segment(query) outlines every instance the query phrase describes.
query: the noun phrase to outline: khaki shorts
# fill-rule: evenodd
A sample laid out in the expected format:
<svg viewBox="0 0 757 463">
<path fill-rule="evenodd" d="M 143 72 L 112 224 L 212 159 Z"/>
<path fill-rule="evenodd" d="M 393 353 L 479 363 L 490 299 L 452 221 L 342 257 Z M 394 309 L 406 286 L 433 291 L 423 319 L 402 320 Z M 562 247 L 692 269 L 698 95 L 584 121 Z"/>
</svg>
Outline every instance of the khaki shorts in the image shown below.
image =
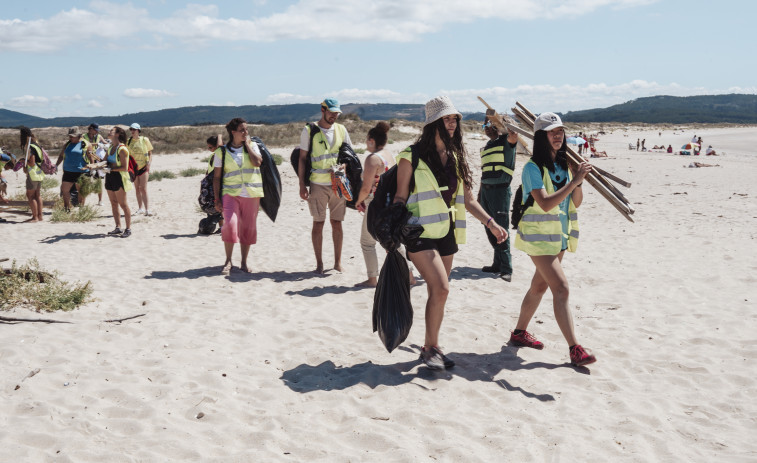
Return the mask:
<svg viewBox="0 0 757 463">
<path fill-rule="evenodd" d="M 41 181 L 32 181 L 27 175 L 26 182 L 26 190 L 41 190 Z"/>
<path fill-rule="evenodd" d="M 346 213 L 346 201 L 334 193 L 330 186 L 323 185 L 311 184 L 308 201 L 309 209 L 314 222 L 325 222 L 326 218 L 326 209 L 329 209 L 330 220 L 343 221 Z"/>
</svg>

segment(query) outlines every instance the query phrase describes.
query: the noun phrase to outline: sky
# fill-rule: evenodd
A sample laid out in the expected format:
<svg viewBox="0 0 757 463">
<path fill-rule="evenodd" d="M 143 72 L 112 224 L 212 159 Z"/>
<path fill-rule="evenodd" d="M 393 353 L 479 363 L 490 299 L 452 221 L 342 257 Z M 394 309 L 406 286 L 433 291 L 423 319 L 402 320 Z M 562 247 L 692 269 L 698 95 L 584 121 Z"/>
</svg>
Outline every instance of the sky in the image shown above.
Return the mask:
<svg viewBox="0 0 757 463">
<path fill-rule="evenodd" d="M 219 1 L 200 4 L 168 0 L 134 2 L 35 0 L 24 2 L 5 2 L 0 12 L 0 108 L 41 117 L 76 116 L 105 116 L 197 105 L 261 105 L 320 102 L 331 96 L 343 103 L 423 103 L 437 95 L 448 95 L 460 112 L 484 111 L 478 95 L 502 113 L 518 100 L 534 112 L 558 112 L 605 107 L 645 96 L 757 93 L 757 63 L 753 23 L 757 13 L 757 2 L 729 0 L 714 1 L 692 0 L 275 0 Z"/>
</svg>

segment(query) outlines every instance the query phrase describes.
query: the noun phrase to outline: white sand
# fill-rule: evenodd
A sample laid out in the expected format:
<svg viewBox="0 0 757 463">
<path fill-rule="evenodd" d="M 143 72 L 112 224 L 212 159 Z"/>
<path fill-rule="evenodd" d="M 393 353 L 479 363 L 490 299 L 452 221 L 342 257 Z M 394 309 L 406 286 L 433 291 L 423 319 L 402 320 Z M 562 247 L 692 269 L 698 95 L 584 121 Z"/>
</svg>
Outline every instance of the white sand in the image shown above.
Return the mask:
<svg viewBox="0 0 757 463">
<path fill-rule="evenodd" d="M 695 132 L 725 156 L 696 158 L 626 150 L 638 137 L 678 148 L 694 134 L 649 129 L 603 135 L 597 146 L 612 156 L 592 162 L 634 184 L 627 192 L 636 210 L 635 223 L 627 222 L 589 186 L 581 213 L 580 251 L 565 258 L 577 335 L 599 358 L 587 370 L 569 367 L 567 346 L 556 325 L 547 295 L 529 329 L 547 344 L 543 351 L 510 348 L 506 344 L 534 268 L 527 256 L 514 249 L 514 280 L 509 284 L 481 273 L 479 268 L 490 263 L 491 252 L 482 227 L 469 217 L 469 241 L 457 255 L 440 343 L 459 366 L 448 372 L 434 373 L 418 365 L 418 344 L 423 341 L 425 286 L 412 289 L 416 323 L 406 343 L 390 355 L 370 328 L 373 291 L 352 289 L 366 275 L 358 241 L 361 216 L 350 210 L 345 224 L 344 273 L 316 277 L 310 241 L 311 220 L 289 164 L 280 165 L 285 189 L 281 213 L 275 225 L 261 212 L 258 243 L 250 252 L 254 275 L 219 276 L 224 250 L 219 236 L 195 236 L 200 215 L 195 207 L 200 176 L 150 183 L 151 208 L 157 216 L 135 218 L 130 239 L 105 238 L 114 225 L 107 202 L 98 221 L 84 224 L 0 224 L 1 255 L 23 262 L 32 257 L 69 280 L 92 280 L 97 300 L 69 313 L 38 314 L 22 308 L 0 315 L 69 321 L 73 324 L 2 324 L 0 400 L 0 462 L 253 461 L 587 461 L 756 461 L 756 395 L 757 203 L 750 189 L 757 170 L 757 128 L 706 129 Z M 154 170 L 201 167 L 199 154 L 156 157 Z M 328 224 L 324 245 L 326 266 L 333 262 Z M 682 168 L 694 160 L 721 165 L 713 168 Z M 15 192 L 24 178 L 10 174 L 10 191 Z M 469 151 L 476 156 L 483 141 L 470 139 Z M 146 314 L 120 324 L 102 320 Z M 516 184 L 524 161 L 519 157 Z"/>
</svg>

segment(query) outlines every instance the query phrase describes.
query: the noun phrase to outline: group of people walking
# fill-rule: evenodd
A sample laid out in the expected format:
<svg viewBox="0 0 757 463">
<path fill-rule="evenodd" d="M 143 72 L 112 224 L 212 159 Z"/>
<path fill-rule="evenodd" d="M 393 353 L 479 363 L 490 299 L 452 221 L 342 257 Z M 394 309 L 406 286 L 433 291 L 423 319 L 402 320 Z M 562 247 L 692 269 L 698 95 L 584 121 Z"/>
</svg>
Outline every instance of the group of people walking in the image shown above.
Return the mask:
<svg viewBox="0 0 757 463">
<path fill-rule="evenodd" d="M 482 268 L 509 283 L 514 275 L 508 230 L 510 222 L 511 181 L 514 173 L 517 136 L 514 132 L 502 133 L 487 119 L 482 127 L 489 141 L 481 151 L 481 186 L 477 196 L 473 191 L 473 180 L 461 129 L 462 116 L 446 96 L 432 98 L 425 106 L 425 123 L 418 139 L 394 158 L 383 151 L 388 139 L 389 124 L 380 122 L 366 134 L 367 152 L 361 190 L 355 192 L 357 209 L 364 213 L 369 209 L 381 174 L 397 164 L 397 185 L 393 203 L 403 203 L 412 216 L 408 222 L 424 227 L 421 236 L 405 244 L 407 257 L 426 284 L 425 333 L 419 359 L 431 369 L 449 369 L 456 364 L 440 348 L 440 333 L 450 289 L 450 276 L 455 255 L 467 236 L 466 211 L 483 225 L 493 249 L 493 263 Z M 582 182 L 592 167 L 587 163 L 568 165 L 565 129 L 557 114 L 543 113 L 535 120 L 533 155 L 522 170 L 523 210 L 513 245 L 528 254 L 535 267 L 530 286 L 521 303 L 519 318 L 508 341 L 512 346 L 544 349 L 544 345 L 527 330 L 547 288 L 552 292 L 554 317 L 567 343 L 572 365 L 581 366 L 596 362 L 596 358 L 578 343 L 569 306 L 569 283 L 561 265 L 566 250 L 575 253 L 579 233 L 577 209 L 583 201 Z M 257 144 L 251 141 L 245 119 L 233 118 L 226 126 L 228 142 L 224 144 L 220 134 L 207 140 L 208 150 L 213 152 L 207 169 L 213 172 L 213 191 L 226 257 L 220 273 L 227 275 L 232 271 L 233 248 L 239 242 L 241 250 L 240 272 L 252 272 L 248 258 L 251 246 L 257 242 L 257 217 L 264 191 L 261 170 L 263 158 Z M 352 143 L 347 129 L 337 121 L 342 109 L 334 98 L 322 101 L 320 120 L 303 128 L 299 149 L 299 195 L 308 205 L 312 220 L 311 236 L 317 273 L 324 273 L 323 230 L 328 217 L 334 246 L 334 270 L 342 271 L 343 223 L 347 202 L 332 186 L 332 174 L 339 169 L 339 150 L 343 143 Z M 114 127 L 109 133 L 108 172 L 105 182 L 117 227 L 109 234 L 127 237 L 131 232 L 131 214 L 125 194 L 136 186 L 140 210 L 149 211 L 146 190 L 139 187 L 147 182 L 152 147 L 146 138 L 139 136 L 140 126 L 133 124 L 131 143 L 122 128 Z M 41 153 L 29 130 L 22 129 L 22 146 L 31 138 L 31 154 L 27 163 L 27 194 L 34 219 L 42 220 L 39 192 Z M 70 142 L 61 153 L 64 170 L 64 191 L 77 181 L 66 165 L 85 172 L 79 158 L 92 160 L 92 142 L 80 139 L 81 134 L 70 132 Z M 378 257 L 364 217 L 360 241 L 368 278 L 356 286 L 375 287 L 378 279 Z M 129 155 L 136 159 L 140 170 L 133 185 L 127 170 Z M 123 210 L 127 228 L 121 231 L 119 207 Z"/>
</svg>

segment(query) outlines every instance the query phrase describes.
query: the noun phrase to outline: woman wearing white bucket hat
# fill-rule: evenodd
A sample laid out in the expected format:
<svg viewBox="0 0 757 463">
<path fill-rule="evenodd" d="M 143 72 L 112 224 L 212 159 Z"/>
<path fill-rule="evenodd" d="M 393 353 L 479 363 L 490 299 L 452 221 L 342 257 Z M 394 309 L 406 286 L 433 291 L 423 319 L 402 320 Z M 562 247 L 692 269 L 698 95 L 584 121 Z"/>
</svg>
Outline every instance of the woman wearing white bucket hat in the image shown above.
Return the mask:
<svg viewBox="0 0 757 463">
<path fill-rule="evenodd" d="M 541 349 L 545 346 L 526 330 L 547 289 L 552 292 L 555 318 L 559 327 L 569 346 L 569 355 L 574 366 L 582 366 L 595 362 L 597 358 L 578 344 L 568 303 L 569 287 L 561 262 L 566 250 L 575 252 L 578 239 L 578 220 L 577 209 L 583 201 L 582 183 L 592 166 L 586 162 L 569 168 L 566 155 L 567 148 L 564 127 L 559 116 L 553 113 L 543 113 L 535 120 L 534 129 L 533 157 L 523 168 L 522 176 L 523 194 L 522 204 L 527 207 L 518 225 L 515 247 L 527 253 L 536 267 L 529 289 L 523 299 L 517 324 L 510 338 L 510 345 Z"/>
<path fill-rule="evenodd" d="M 458 249 L 458 244 L 465 243 L 466 235 L 465 210 L 469 212 L 486 226 L 501 243 L 507 238 L 507 231 L 498 225 L 484 210 L 476 200 L 471 190 L 472 179 L 467 162 L 460 124 L 461 116 L 447 96 L 433 98 L 426 105 L 426 123 L 417 142 L 398 155 L 397 188 L 394 202 L 404 202 L 413 216 L 408 223 L 423 225 L 424 230 L 419 239 L 407 244 L 408 255 L 427 284 L 428 296 L 425 312 L 426 331 L 424 344 L 420 356 L 421 361 L 433 369 L 451 368 L 455 363 L 444 355 L 438 345 L 439 334 L 449 289 L 449 278 L 454 256 Z M 416 170 L 412 168 L 414 156 L 418 160 Z"/>
</svg>

